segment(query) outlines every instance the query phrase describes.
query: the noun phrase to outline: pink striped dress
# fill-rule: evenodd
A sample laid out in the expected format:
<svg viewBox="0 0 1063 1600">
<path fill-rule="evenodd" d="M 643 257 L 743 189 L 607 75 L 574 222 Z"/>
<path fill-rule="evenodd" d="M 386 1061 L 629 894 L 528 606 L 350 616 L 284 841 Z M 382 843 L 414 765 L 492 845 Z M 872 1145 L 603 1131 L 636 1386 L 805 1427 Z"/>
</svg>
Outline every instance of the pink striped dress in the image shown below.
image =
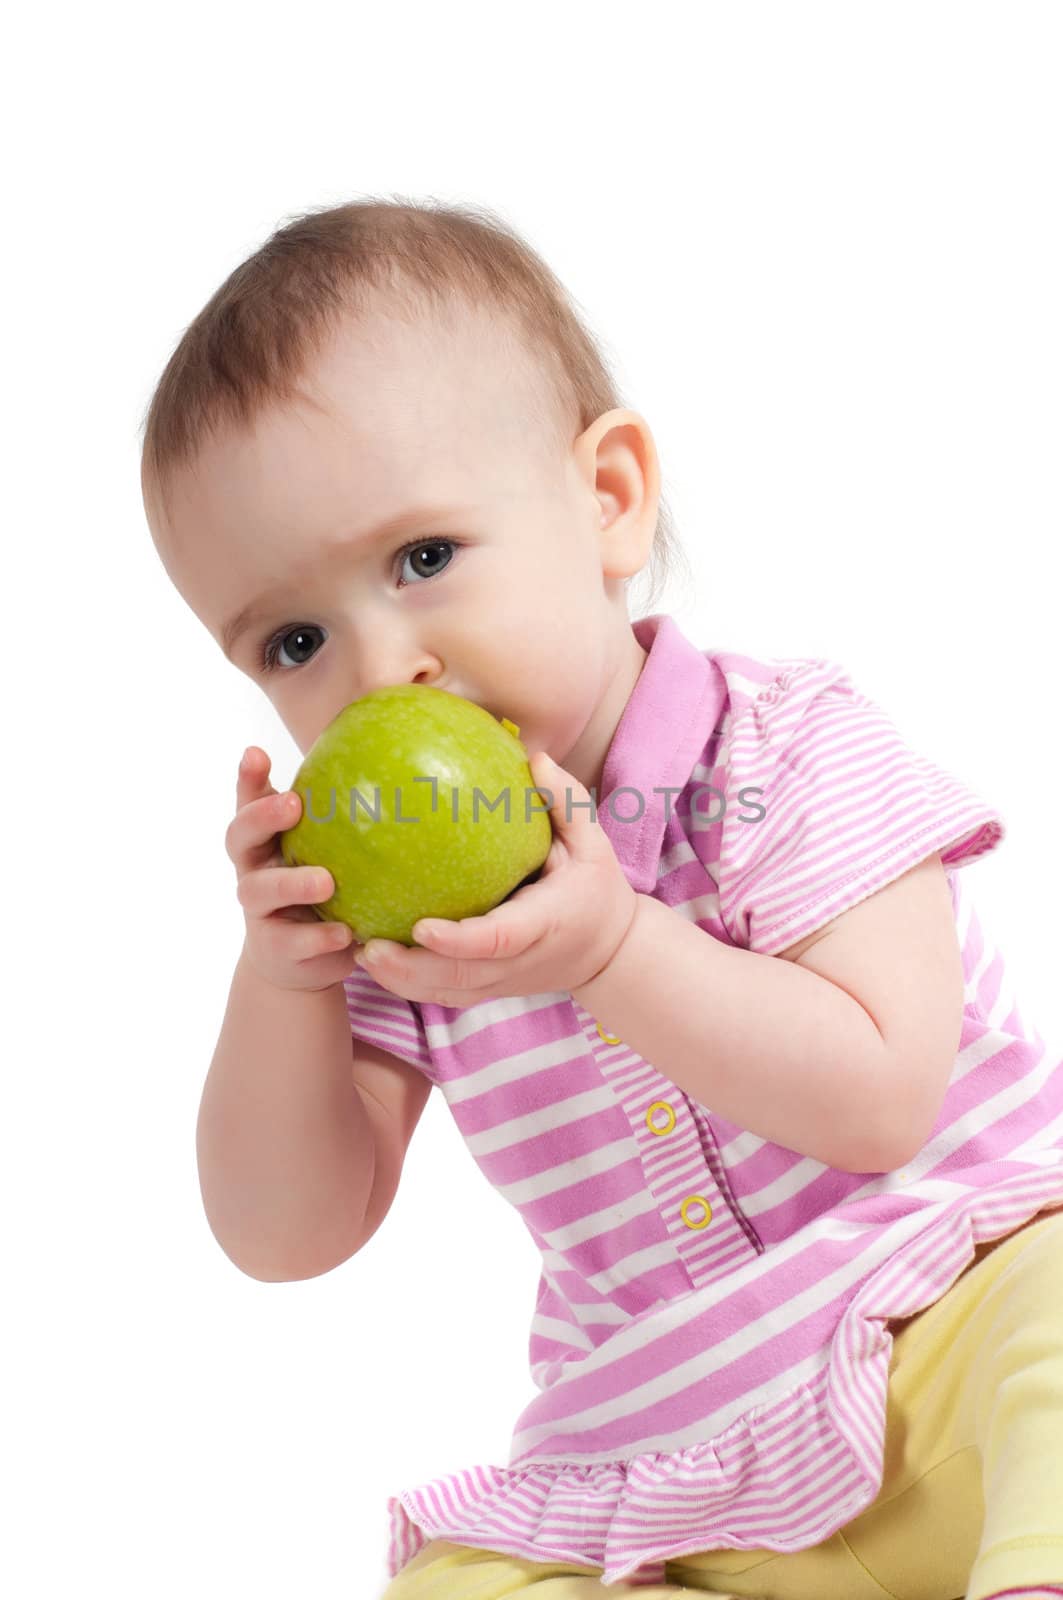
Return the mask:
<svg viewBox="0 0 1063 1600">
<path fill-rule="evenodd" d="M 829 659 L 764 659 L 698 649 L 661 613 L 631 624 L 648 657 L 616 731 L 604 767 L 596 812 L 635 891 L 653 895 L 715 939 L 772 956 L 939 851 L 948 873 L 965 976 L 964 1022 L 953 1071 L 933 1136 L 901 1172 L 846 1174 L 751 1133 L 687 1095 L 564 992 L 488 1000 L 464 1010 L 400 1000 L 359 970 L 345 982 L 352 1033 L 416 1065 L 443 1094 L 474 1161 L 519 1214 L 541 1252 L 542 1271 L 528 1346 L 533 1393 L 515 1423 L 508 1463 L 475 1465 L 390 1496 L 389 1576 L 432 1538 L 602 1569 L 602 1582 L 662 1583 L 666 1558 L 723 1546 L 792 1552 L 818 1543 L 866 1509 L 881 1485 L 890 1321 L 936 1302 L 972 1260 L 976 1244 L 1008 1234 L 1043 1210 L 1063 1205 L 1063 1059 L 1020 1014 L 999 953 L 981 927 L 960 868 L 997 847 L 1005 833 L 999 815 L 952 775 L 909 749 L 886 715 Z"/>
</svg>

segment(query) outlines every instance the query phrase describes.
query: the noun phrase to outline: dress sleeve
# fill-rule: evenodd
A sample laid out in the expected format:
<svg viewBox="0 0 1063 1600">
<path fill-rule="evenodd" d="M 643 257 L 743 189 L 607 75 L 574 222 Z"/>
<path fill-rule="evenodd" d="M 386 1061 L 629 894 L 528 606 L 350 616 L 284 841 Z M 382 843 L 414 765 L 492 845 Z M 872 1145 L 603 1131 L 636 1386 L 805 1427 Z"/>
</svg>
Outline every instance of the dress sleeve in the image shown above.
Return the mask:
<svg viewBox="0 0 1063 1600">
<path fill-rule="evenodd" d="M 992 851 L 1005 835 L 1000 815 L 951 774 L 908 747 L 884 711 L 856 689 L 841 666 L 828 660 L 792 661 L 737 714 L 732 725 L 717 882 L 721 921 L 735 944 L 764 954 L 777 954 L 894 880 L 937 850 L 946 869 L 955 869 Z"/>
<path fill-rule="evenodd" d="M 374 981 L 370 975 L 359 969 L 343 980 L 352 1037 L 374 1044 L 418 1068 L 434 1082 L 434 1072 L 424 1024 L 417 1004 L 399 997 Z"/>
</svg>

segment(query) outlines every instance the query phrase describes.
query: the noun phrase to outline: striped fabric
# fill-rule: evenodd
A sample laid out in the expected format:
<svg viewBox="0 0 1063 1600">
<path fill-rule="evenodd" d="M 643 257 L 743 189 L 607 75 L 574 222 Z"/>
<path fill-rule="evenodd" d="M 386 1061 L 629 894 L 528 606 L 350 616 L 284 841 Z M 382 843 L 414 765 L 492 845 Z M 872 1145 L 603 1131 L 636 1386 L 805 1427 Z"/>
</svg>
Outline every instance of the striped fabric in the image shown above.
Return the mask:
<svg viewBox="0 0 1063 1600">
<path fill-rule="evenodd" d="M 402 1001 L 359 970 L 345 982 L 352 1032 L 415 1064 L 443 1094 L 474 1161 L 519 1213 L 541 1252 L 542 1270 L 528 1348 L 533 1395 L 515 1423 L 509 1463 L 473 1466 L 389 1497 L 389 1576 L 432 1538 L 602 1568 L 603 1583 L 662 1583 L 665 1559 L 721 1546 L 791 1552 L 819 1543 L 866 1508 L 880 1488 L 891 1319 L 905 1318 L 937 1301 L 973 1259 L 976 1244 L 1010 1233 L 1041 1211 L 1063 1204 L 1063 1055 L 1021 1017 L 999 953 L 982 929 L 959 868 L 996 848 L 1005 833 L 999 815 L 950 774 L 908 748 L 887 717 L 828 659 L 765 660 L 695 648 L 666 614 L 631 625 L 648 656 L 608 751 L 596 811 L 629 881 L 721 941 L 773 956 L 939 851 L 948 874 L 965 977 L 965 1015 L 954 1069 L 933 1136 L 906 1169 L 884 1175 L 843 1173 L 744 1130 L 688 1096 L 564 992 L 490 1000 L 464 1010 Z"/>
</svg>

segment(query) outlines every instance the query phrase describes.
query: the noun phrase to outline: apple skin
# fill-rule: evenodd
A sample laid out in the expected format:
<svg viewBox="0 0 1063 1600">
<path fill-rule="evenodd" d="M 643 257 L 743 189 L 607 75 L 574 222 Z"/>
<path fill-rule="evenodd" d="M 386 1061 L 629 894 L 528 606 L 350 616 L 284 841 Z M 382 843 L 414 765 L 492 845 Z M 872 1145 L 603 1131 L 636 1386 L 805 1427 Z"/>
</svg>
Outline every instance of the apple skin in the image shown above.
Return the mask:
<svg viewBox="0 0 1063 1600">
<path fill-rule="evenodd" d="M 306 754 L 291 785 L 303 803 L 299 821 L 280 835 L 281 852 L 287 864 L 323 866 L 333 877 L 335 893 L 312 908 L 320 919 L 346 922 L 360 943 L 379 937 L 414 947 L 413 926 L 422 916 L 456 920 L 487 913 L 544 863 L 552 843 L 552 827 L 516 729 L 467 699 L 430 686 L 407 684 L 382 688 L 350 703 L 328 724 Z"/>
</svg>

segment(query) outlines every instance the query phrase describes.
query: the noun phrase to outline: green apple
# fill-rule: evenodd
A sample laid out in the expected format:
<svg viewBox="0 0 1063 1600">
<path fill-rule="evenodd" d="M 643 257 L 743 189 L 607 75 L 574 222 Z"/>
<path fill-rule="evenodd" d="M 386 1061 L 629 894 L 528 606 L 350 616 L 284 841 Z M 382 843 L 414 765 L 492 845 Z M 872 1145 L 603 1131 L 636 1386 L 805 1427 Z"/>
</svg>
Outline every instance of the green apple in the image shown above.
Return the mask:
<svg viewBox="0 0 1063 1600">
<path fill-rule="evenodd" d="M 281 834 L 281 852 L 288 865 L 316 865 L 329 870 L 336 888 L 331 898 L 312 907 L 321 919 L 346 922 L 362 944 L 374 936 L 414 946 L 413 925 L 423 916 L 455 920 L 488 913 L 543 864 L 551 846 L 552 830 L 544 799 L 538 794 L 518 728 L 465 698 L 426 685 L 404 684 L 377 690 L 347 705 L 324 729 L 305 756 L 291 785 L 303 803 L 299 822 Z"/>
</svg>

